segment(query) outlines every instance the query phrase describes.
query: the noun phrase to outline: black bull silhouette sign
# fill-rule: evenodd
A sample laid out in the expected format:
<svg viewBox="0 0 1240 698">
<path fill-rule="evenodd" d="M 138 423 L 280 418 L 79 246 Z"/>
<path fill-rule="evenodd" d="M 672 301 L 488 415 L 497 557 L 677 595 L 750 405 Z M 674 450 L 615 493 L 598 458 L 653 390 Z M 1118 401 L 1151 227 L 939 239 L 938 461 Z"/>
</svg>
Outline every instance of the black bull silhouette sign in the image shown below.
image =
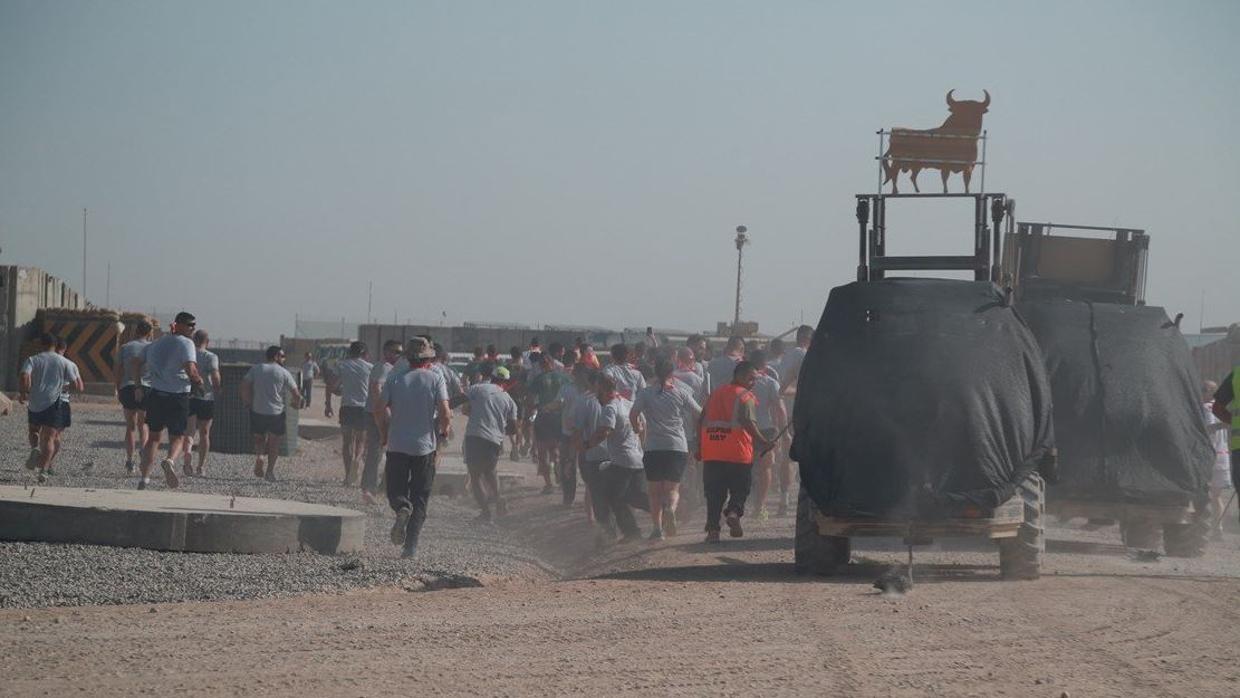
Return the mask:
<svg viewBox="0 0 1240 698">
<path fill-rule="evenodd" d="M 891 129 L 888 147 L 881 160 L 885 176 L 883 183 L 892 182 L 892 193 L 898 193 L 898 174 L 908 172 L 915 191 L 920 192 L 916 178 L 922 169 L 936 169 L 940 171 L 944 192 L 947 193 L 947 181 L 950 173 L 957 172 L 963 175 L 965 191 L 969 193 L 969 185 L 977 158 L 978 138 L 982 129 L 983 116 L 988 110 L 991 100 L 988 91 L 983 90 L 985 97 L 983 101 L 954 100 L 952 90 L 945 95 L 950 114 L 940 127 L 922 130 L 899 128 Z"/>
</svg>

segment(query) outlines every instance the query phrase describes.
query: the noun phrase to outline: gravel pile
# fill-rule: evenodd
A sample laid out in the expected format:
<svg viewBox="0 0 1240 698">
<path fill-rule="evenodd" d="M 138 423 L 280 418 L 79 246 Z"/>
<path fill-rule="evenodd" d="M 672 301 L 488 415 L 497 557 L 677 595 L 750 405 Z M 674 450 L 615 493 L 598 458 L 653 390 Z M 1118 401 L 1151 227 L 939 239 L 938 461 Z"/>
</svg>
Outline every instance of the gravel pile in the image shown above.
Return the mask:
<svg viewBox="0 0 1240 698">
<path fill-rule="evenodd" d="M 365 552 L 359 555 L 327 556 L 311 553 L 256 555 L 176 553 L 101 546 L 0 542 L 0 607 L 25 607 L 241 599 L 338 592 L 374 586 L 402 586 L 410 590 L 479 584 L 482 579 L 546 576 L 548 567 L 504 529 L 474 521 L 477 511 L 467 499 L 433 498 L 417 558 L 405 562 L 387 539 L 393 515 L 385 504 L 363 505 L 355 488 L 340 487 L 339 440 L 301 441 L 301 453 L 277 463 L 278 482 L 268 483 L 253 478 L 250 455 L 211 454 L 206 478 L 182 478 L 182 491 L 294 500 L 349 508 L 367 513 Z M 121 412 L 110 407 L 74 404 L 74 425 L 66 433 L 63 452 L 57 457 L 56 471 L 45 486 L 133 488 L 137 479 L 125 474 Z M 32 475 L 22 467 L 26 456 L 24 410 L 0 421 L 0 439 L 9 446 L 0 452 L 0 484 L 32 484 Z M 95 463 L 91 472 L 81 472 L 87 462 Z M 152 486 L 163 487 L 161 478 Z"/>
</svg>

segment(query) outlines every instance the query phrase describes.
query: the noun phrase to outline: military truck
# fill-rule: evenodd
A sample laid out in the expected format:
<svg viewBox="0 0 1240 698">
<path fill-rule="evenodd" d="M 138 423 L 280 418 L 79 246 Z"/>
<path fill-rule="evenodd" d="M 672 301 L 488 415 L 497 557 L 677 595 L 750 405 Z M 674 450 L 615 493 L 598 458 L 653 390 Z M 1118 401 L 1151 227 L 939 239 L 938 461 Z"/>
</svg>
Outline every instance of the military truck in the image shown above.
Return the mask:
<svg viewBox="0 0 1240 698">
<path fill-rule="evenodd" d="M 1045 359 L 1053 393 L 1055 430 L 1060 462 L 1060 481 L 1049 488 L 1049 511 L 1064 519 L 1084 517 L 1096 526 L 1119 524 L 1122 542 L 1132 548 L 1157 549 L 1161 538 L 1166 555 L 1188 557 L 1203 555 L 1212 521 L 1208 489 L 1214 457 L 1203 419 L 1199 379 L 1189 348 L 1179 330 L 1180 315 L 1170 319 L 1165 309 L 1145 304 L 1149 236 L 1141 229 L 1021 222 L 1004 243 L 1003 275 L 1015 290 L 1018 310 L 1031 327 Z"/>
<path fill-rule="evenodd" d="M 1053 476 L 1054 456 L 1049 379 L 1034 337 L 1012 306 L 1013 296 L 997 285 L 1002 231 L 1010 232 L 1014 202 L 1004 194 L 879 194 L 858 196 L 859 256 L 857 281 L 832 290 L 800 373 L 793 416 L 794 436 L 791 453 L 802 475 L 796 522 L 795 561 L 797 571 L 830 575 L 849 563 L 852 537 L 897 536 L 910 545 L 927 544 L 940 537 L 981 536 L 997 542 L 1000 573 L 1005 580 L 1038 578 L 1044 546 L 1045 475 Z M 887 204 L 897 199 L 957 198 L 973 205 L 973 254 L 956 256 L 897 256 L 887 254 Z M 972 273 L 972 279 L 889 277 L 890 272 L 937 270 Z"/>
</svg>

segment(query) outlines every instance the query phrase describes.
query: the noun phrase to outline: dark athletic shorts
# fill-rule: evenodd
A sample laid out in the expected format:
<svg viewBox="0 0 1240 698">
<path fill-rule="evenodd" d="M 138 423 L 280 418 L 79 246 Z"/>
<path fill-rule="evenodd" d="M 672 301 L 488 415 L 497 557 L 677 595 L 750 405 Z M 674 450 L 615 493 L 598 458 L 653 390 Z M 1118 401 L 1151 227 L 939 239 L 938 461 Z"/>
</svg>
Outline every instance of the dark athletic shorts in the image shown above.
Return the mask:
<svg viewBox="0 0 1240 698">
<path fill-rule="evenodd" d="M 473 476 L 496 470 L 498 460 L 502 450 L 502 444 L 498 444 L 476 436 L 466 436 L 463 443 L 463 453 L 468 472 Z"/>
<path fill-rule="evenodd" d="M 144 393 L 144 401 L 140 401 L 135 398 L 136 385 L 129 385 L 121 388 L 118 394 L 119 400 L 123 408 L 127 410 L 143 410 L 146 396 Z M 149 394 L 149 388 L 143 392 Z"/>
<path fill-rule="evenodd" d="M 191 398 L 189 404 L 189 415 L 199 420 L 205 421 L 212 420 L 214 416 L 214 400 L 207 400 Z"/>
<path fill-rule="evenodd" d="M 540 411 L 537 416 L 534 425 L 535 439 L 541 443 L 558 443 L 562 437 L 562 420 L 559 412 L 552 412 Z"/>
<path fill-rule="evenodd" d="M 665 450 L 646 451 L 643 457 L 643 465 L 647 482 L 681 482 L 687 464 L 688 454 L 684 452 Z"/>
<path fill-rule="evenodd" d="M 356 406 L 341 406 L 339 409 L 339 423 L 344 428 L 355 430 L 365 430 L 371 420 L 371 415 L 367 413 L 364 407 Z"/>
<path fill-rule="evenodd" d="M 33 427 L 48 427 L 59 430 L 71 426 L 71 411 L 69 402 L 58 400 L 49 407 L 39 412 L 28 411 L 28 424 Z"/>
<path fill-rule="evenodd" d="M 183 436 L 186 432 L 189 413 L 189 393 L 169 393 L 147 389 L 144 393 L 145 397 L 144 402 L 146 414 L 145 421 L 151 432 L 161 432 L 166 429 L 170 436 Z"/>
<path fill-rule="evenodd" d="M 283 412 L 277 415 L 264 415 L 251 411 L 250 414 L 250 432 L 255 435 L 261 435 L 270 434 L 280 436 L 286 435 L 286 426 L 285 415 Z"/>
</svg>

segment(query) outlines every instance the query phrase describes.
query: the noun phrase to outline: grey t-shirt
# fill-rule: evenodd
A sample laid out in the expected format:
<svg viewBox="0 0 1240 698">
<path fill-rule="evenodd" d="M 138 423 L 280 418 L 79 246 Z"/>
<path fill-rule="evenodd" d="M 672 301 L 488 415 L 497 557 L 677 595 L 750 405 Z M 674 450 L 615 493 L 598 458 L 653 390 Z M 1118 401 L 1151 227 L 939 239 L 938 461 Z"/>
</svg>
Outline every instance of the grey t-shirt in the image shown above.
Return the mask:
<svg viewBox="0 0 1240 698">
<path fill-rule="evenodd" d="M 678 370 L 673 372 L 673 377 L 682 383 L 690 392 L 699 403 L 704 402 L 709 396 L 705 389 L 705 381 L 702 375 L 692 370 Z"/>
<path fill-rule="evenodd" d="M 31 375 L 31 388 L 28 400 L 28 408 L 30 412 L 41 412 L 49 408 L 60 400 L 67 384 L 75 381 L 78 374 L 76 366 L 69 360 L 54 351 L 49 350 L 29 357 L 21 365 L 21 374 Z"/>
<path fill-rule="evenodd" d="M 631 410 L 644 417 L 646 422 L 646 451 L 669 451 L 688 452 L 686 424 L 694 424 L 701 409 L 683 382 L 676 381 L 670 389 L 660 385 L 653 385 L 640 390 Z"/>
<path fill-rule="evenodd" d="M 219 360 L 217 355 L 205 349 L 196 351 L 196 360 L 199 372 L 203 382 L 203 394 L 197 399 L 206 400 L 214 400 L 215 396 L 211 384 L 211 374 L 219 370 Z"/>
<path fill-rule="evenodd" d="M 145 364 L 145 370 L 149 372 L 151 388 L 158 391 L 175 394 L 190 393 L 191 383 L 184 365 L 196 362 L 196 348 L 189 338 L 175 334 L 167 334 L 144 347 L 142 354 Z"/>
<path fill-rule="evenodd" d="M 611 466 L 615 466 L 630 469 L 643 469 L 643 454 L 640 442 L 630 423 L 629 416 L 633 403 L 625 398 L 617 396 L 607 405 L 603 406 L 599 422 L 602 426 L 611 428 L 611 432 L 605 442 Z"/>
<path fill-rule="evenodd" d="M 302 364 L 301 371 L 301 378 L 303 383 L 312 381 L 318 375 L 318 365 L 313 361 L 307 361 Z"/>
<path fill-rule="evenodd" d="M 751 391 L 757 399 L 757 425 L 760 430 L 775 429 L 774 417 L 775 413 L 775 407 L 780 401 L 780 382 L 766 373 L 757 373 L 755 377 L 755 382 Z"/>
<path fill-rule="evenodd" d="M 561 424 L 562 432 L 566 437 L 574 432 L 574 412 L 577 402 L 581 395 L 580 391 L 575 384 L 570 381 L 561 386 L 557 398 L 560 402 Z"/>
<path fill-rule="evenodd" d="M 599 428 L 601 423 L 602 406 L 594 393 L 583 393 L 578 400 L 574 410 L 574 419 L 575 429 L 582 439 L 590 439 Z M 583 455 L 585 462 L 598 462 L 608 460 L 608 451 L 606 441 L 587 450 Z"/>
<path fill-rule="evenodd" d="M 740 362 L 739 358 L 724 354 L 724 355 L 717 356 L 710 361 L 707 367 L 707 372 L 709 377 L 710 389 L 713 390 L 732 382 L 734 372 L 736 365 Z"/>
<path fill-rule="evenodd" d="M 452 368 L 442 363 L 436 362 L 431 366 L 443 376 L 450 397 L 460 395 L 463 391 L 459 375 Z"/>
<path fill-rule="evenodd" d="M 480 438 L 498 444 L 502 444 L 506 435 L 505 430 L 506 426 L 517 421 L 517 407 L 515 402 L 500 386 L 487 382 L 483 382 L 470 387 L 465 394 L 468 399 L 469 415 L 465 435 Z"/>
<path fill-rule="evenodd" d="M 271 416 L 282 414 L 285 410 L 285 391 L 298 387 L 291 373 L 276 362 L 265 362 L 251 367 L 243 380 L 252 385 L 252 403 L 251 408 L 256 414 Z"/>
<path fill-rule="evenodd" d="M 122 371 L 122 378 L 121 387 L 136 385 L 131 375 L 130 366 L 132 359 L 141 356 L 146 346 L 150 344 L 150 340 L 135 339 L 121 346 L 119 352 L 119 365 L 116 370 Z M 150 375 L 148 367 L 144 366 L 141 377 L 141 386 L 150 386 Z"/>
<path fill-rule="evenodd" d="M 786 352 L 778 369 L 781 378 L 785 380 L 798 378 L 793 373 L 798 372 L 804 360 L 806 353 L 806 349 L 796 346 L 790 349 Z"/>
<path fill-rule="evenodd" d="M 435 432 L 435 416 L 438 403 L 448 399 L 446 383 L 441 373 L 429 368 L 418 368 L 400 374 L 392 373 L 381 390 L 381 403 L 391 410 L 388 433 L 388 451 L 423 457 L 437 449 L 437 436 Z"/>
<path fill-rule="evenodd" d="M 616 393 L 621 396 L 631 401 L 639 390 L 647 386 L 644 377 L 636 368 L 625 365 L 612 364 L 603 370 L 604 374 L 612 378 L 616 384 Z"/>
<path fill-rule="evenodd" d="M 367 409 L 373 412 L 375 408 L 379 403 L 379 396 L 383 386 L 387 379 L 391 374 L 394 366 L 384 361 L 379 361 L 374 364 L 371 370 L 368 380 L 369 397 Z"/>
<path fill-rule="evenodd" d="M 337 365 L 337 374 L 339 383 L 341 407 L 356 407 L 363 408 L 367 407 L 369 392 L 369 382 L 373 365 L 362 358 L 358 357 L 342 360 Z"/>
</svg>

